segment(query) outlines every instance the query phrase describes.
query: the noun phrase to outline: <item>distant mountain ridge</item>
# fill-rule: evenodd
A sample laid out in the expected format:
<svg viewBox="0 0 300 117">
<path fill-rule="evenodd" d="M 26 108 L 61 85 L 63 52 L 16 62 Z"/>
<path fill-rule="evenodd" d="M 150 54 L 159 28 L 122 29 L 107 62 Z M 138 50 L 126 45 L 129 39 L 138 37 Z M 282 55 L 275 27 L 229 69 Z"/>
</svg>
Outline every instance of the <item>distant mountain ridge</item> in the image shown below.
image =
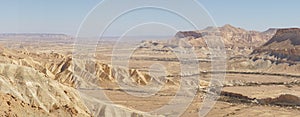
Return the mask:
<svg viewBox="0 0 300 117">
<path fill-rule="evenodd" d="M 228 24 L 225 25 L 221 27 L 208 27 L 202 30 L 192 31 L 182 31 L 178 32 L 175 36 L 175 38 L 180 39 L 188 39 L 190 43 L 194 46 L 205 46 L 205 40 L 203 39 L 207 36 L 220 36 L 227 47 L 247 47 L 245 46 L 258 47 L 262 44 L 266 42 L 275 34 L 276 30 L 276 29 L 273 28 L 268 30 L 264 32 L 254 31 L 249 31 L 242 28 L 238 28 Z"/>
<path fill-rule="evenodd" d="M 73 37 L 69 35 L 63 34 L 59 34 L 43 33 L 1 33 L 0 36 L 0 38 L 33 38 L 33 39 L 37 38 L 41 38 L 56 39 L 73 39 Z"/>
</svg>

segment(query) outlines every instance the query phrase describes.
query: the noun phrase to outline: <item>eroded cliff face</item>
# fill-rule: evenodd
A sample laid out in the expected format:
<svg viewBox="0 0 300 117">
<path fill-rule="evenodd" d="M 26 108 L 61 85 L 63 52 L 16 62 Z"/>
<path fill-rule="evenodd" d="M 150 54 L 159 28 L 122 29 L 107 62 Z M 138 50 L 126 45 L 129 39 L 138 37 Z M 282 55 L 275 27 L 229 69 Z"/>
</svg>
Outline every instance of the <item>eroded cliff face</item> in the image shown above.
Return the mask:
<svg viewBox="0 0 300 117">
<path fill-rule="evenodd" d="M 294 64 L 299 61 L 300 61 L 300 29 L 296 28 L 290 28 L 288 29 L 278 29 L 276 33 L 270 40 L 260 47 L 254 50 L 252 54 L 254 60 L 258 59 L 262 59 L 269 60 L 278 64 L 279 63 L 285 63 Z"/>
</svg>

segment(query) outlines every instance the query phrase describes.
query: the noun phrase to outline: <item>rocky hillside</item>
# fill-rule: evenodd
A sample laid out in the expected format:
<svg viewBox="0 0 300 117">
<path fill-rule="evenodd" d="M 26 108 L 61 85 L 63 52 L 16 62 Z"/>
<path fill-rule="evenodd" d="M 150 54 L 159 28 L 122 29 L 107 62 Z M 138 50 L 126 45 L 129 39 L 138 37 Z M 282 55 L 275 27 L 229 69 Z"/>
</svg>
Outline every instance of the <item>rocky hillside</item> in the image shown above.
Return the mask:
<svg viewBox="0 0 300 117">
<path fill-rule="evenodd" d="M 0 115 L 6 116 L 10 115 L 25 116 L 35 115 L 32 110 L 35 110 L 40 116 L 81 116 L 79 117 L 95 115 L 96 116 L 114 114 L 120 116 L 123 114 L 130 116 L 151 116 L 135 110 L 120 106 L 117 107 L 95 99 L 75 89 L 79 87 L 82 88 L 92 86 L 98 87 L 100 82 L 105 82 L 109 83 L 116 82 L 117 77 L 122 82 L 143 85 L 147 85 L 152 78 L 146 74 L 134 69 L 129 70 L 119 67 L 113 67 L 109 65 L 98 62 L 89 62 L 82 60 L 73 60 L 71 56 L 67 56 L 56 53 L 33 53 L 26 51 L 18 51 L 0 47 L 0 96 L 7 94 L 8 96 L 2 97 L 6 99 L 8 105 L 4 105 L 9 108 L 3 111 L 7 113 L 0 113 Z M 10 95 L 16 101 L 11 101 Z"/>
<path fill-rule="evenodd" d="M 89 111 L 81 100 L 76 90 L 70 87 L 61 84 L 54 80 L 48 78 L 42 73 L 31 68 L 22 66 L 7 64 L 0 64 L 0 83 L 1 85 L 0 92 L 9 94 L 15 97 L 15 99 L 23 101 L 24 105 L 27 104 L 34 108 L 38 108 L 46 113 L 50 113 L 54 114 L 54 113 L 58 112 L 62 115 L 67 116 L 73 116 L 71 115 L 80 116 L 89 116 Z"/>
<path fill-rule="evenodd" d="M 300 29 L 296 28 L 289 28 L 287 29 L 278 29 L 276 33 L 270 40 L 260 47 L 254 50 L 252 54 L 254 60 L 259 59 L 269 60 L 276 63 L 286 63 L 293 64 L 300 61 Z"/>
</svg>

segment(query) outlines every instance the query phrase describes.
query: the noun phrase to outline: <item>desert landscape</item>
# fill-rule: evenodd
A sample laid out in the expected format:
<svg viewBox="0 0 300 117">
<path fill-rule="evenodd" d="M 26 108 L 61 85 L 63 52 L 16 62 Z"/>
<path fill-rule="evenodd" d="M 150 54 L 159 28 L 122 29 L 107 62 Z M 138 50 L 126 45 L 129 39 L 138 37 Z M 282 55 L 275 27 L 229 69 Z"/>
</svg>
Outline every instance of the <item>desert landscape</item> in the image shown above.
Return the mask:
<svg viewBox="0 0 300 117">
<path fill-rule="evenodd" d="M 90 116 L 103 117 L 119 117 L 128 116 L 133 117 L 172 116 L 193 117 L 202 114 L 208 117 L 241 117 L 248 116 L 271 117 L 277 116 L 294 117 L 300 115 L 300 54 L 300 28 L 271 28 L 265 31 L 250 31 L 227 24 L 221 27 L 208 27 L 202 30 L 190 31 L 179 31 L 172 37 L 163 40 L 154 38 L 144 40 L 121 42 L 110 39 L 97 39 L 97 45 L 93 51 L 85 50 L 85 47 L 95 47 L 78 42 L 78 38 L 63 34 L 15 33 L 0 34 L 0 115 L 9 117 L 32 116 L 41 116 L 86 117 Z M 209 44 L 211 37 L 218 37 L 223 43 L 223 47 L 212 48 Z M 223 59 L 220 69 L 216 69 L 214 65 L 219 59 L 215 56 Z M 190 61 L 183 61 L 189 57 L 189 51 L 194 52 L 195 58 Z M 215 97 L 210 102 L 205 99 L 211 95 Z M 220 53 L 212 53 L 215 49 Z M 121 46 L 115 47 L 119 42 Z M 166 106 L 166 110 L 160 109 Z M 183 52 L 179 50 L 190 50 Z M 128 57 L 127 52 L 131 52 Z"/>
</svg>

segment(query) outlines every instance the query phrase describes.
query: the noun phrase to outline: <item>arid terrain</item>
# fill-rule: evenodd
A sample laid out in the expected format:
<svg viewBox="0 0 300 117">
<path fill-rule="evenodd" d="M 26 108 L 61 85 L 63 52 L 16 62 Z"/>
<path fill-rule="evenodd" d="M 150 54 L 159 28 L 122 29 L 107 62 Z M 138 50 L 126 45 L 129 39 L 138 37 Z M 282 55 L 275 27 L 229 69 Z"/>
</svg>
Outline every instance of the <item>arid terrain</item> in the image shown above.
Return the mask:
<svg viewBox="0 0 300 117">
<path fill-rule="evenodd" d="M 263 32 L 246 30 L 229 25 L 216 28 L 210 27 L 196 31 L 181 31 L 168 39 L 155 39 L 139 40 L 138 43 L 129 41 L 119 42 L 109 39 L 95 40 L 96 46 L 78 41 L 82 39 L 62 34 L 0 34 L 0 116 L 18 117 L 23 116 L 61 116 L 80 117 L 91 116 L 120 117 L 127 116 L 132 117 L 147 116 L 169 116 L 180 115 L 182 110 L 182 117 L 196 117 L 201 110 L 207 108 L 204 102 L 209 95 L 218 95 L 215 105 L 209 104 L 207 117 L 223 117 L 227 116 L 240 117 L 248 116 L 271 117 L 278 116 L 291 117 L 300 116 L 300 29 L 296 28 L 276 29 L 272 28 Z M 218 37 L 222 43 L 215 47 L 209 44 L 212 37 Z M 166 109 L 171 111 L 156 111 L 168 105 L 175 106 L 179 110 Z M 214 64 L 219 60 L 216 56 L 225 59 L 220 69 Z M 194 55 L 196 59 L 189 60 L 189 55 Z M 221 91 L 213 90 L 221 87 Z M 183 52 L 179 50 L 189 50 Z M 194 78 L 198 80 L 188 80 Z M 214 84 L 214 80 L 219 82 Z M 173 104 L 169 102 L 175 100 Z M 189 54 L 190 50 L 193 54 Z M 220 53 L 211 52 L 216 51 Z"/>
</svg>

